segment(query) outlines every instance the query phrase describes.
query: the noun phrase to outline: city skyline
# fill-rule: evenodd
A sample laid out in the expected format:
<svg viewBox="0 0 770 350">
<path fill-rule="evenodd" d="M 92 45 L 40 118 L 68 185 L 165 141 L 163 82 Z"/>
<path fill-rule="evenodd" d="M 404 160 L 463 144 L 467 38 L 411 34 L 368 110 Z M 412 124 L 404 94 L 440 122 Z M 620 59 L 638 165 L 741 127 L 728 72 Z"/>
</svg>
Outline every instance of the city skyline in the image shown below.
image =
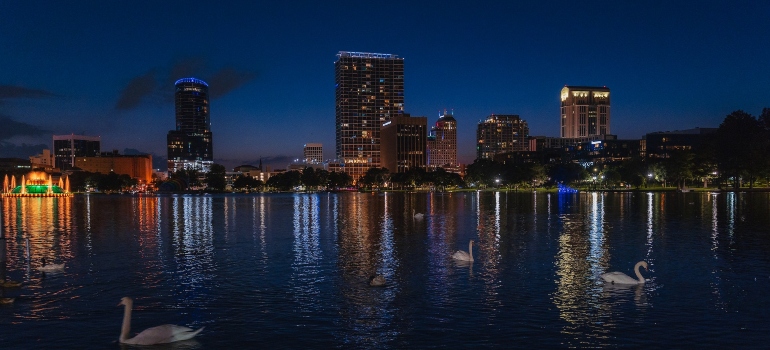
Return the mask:
<svg viewBox="0 0 770 350">
<path fill-rule="evenodd" d="M 133 149 L 165 157 L 166 135 L 174 119 L 173 82 L 184 77 L 201 78 L 211 85 L 211 123 L 217 150 L 213 161 L 229 167 L 256 163 L 261 158 L 279 165 L 301 156 L 305 143 L 322 143 L 325 159 L 334 158 L 334 62 L 337 51 L 386 52 L 404 58 L 405 114 L 426 116 L 432 125 L 444 109 L 453 110 L 458 130 L 458 159 L 467 165 L 475 158 L 475 126 L 490 114 L 516 114 L 528 122 L 531 135 L 559 136 L 559 93 L 565 85 L 610 87 L 613 95 L 611 133 L 622 139 L 637 139 L 650 132 L 719 126 L 725 115 L 740 108 L 755 115 L 770 103 L 770 95 L 763 83 L 770 81 L 770 73 L 763 62 L 768 50 L 763 41 L 770 33 L 762 18 L 770 9 L 768 4 L 755 2 L 686 4 L 651 3 L 644 6 L 601 2 L 588 6 L 566 2 L 551 4 L 487 4 L 470 7 L 460 2 L 400 3 L 384 8 L 358 3 L 326 5 L 259 4 L 211 8 L 202 3 L 144 3 L 103 5 L 99 3 L 45 4 L 28 2 L 0 4 L 8 19 L 0 24 L 3 70 L 0 74 L 0 116 L 7 127 L 0 140 L 2 157 L 39 153 L 38 144 L 50 146 L 51 135 L 73 134 L 101 136 L 103 151 Z"/>
</svg>

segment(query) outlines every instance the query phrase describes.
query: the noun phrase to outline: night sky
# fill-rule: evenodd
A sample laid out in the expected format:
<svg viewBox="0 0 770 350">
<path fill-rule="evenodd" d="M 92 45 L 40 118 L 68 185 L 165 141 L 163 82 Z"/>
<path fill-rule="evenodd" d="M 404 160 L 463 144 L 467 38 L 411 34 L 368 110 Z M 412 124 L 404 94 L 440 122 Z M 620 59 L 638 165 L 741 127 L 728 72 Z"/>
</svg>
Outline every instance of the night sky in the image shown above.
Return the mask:
<svg viewBox="0 0 770 350">
<path fill-rule="evenodd" d="M 560 89 L 565 85 L 609 86 L 612 100 L 611 132 L 622 139 L 637 139 L 648 132 L 719 126 L 726 115 L 739 108 L 757 116 L 763 107 L 770 107 L 770 1 L 637 1 L 493 2 L 447 1 L 330 1 L 234 2 L 214 7 L 215 2 L 177 1 L 6 1 L 0 2 L 0 157 L 25 157 L 51 146 L 52 134 L 78 134 L 102 136 L 102 150 L 149 152 L 166 159 L 166 133 L 174 128 L 173 81 L 190 75 L 209 82 L 215 162 L 231 167 L 241 164 L 258 164 L 260 157 L 275 167 L 285 167 L 289 160 L 301 157 L 304 142 L 322 142 L 326 159 L 335 157 L 334 61 L 339 50 L 398 54 L 405 59 L 405 111 L 413 116 L 425 116 L 434 124 L 441 110 L 452 109 L 458 122 L 458 154 L 462 163 L 471 163 L 475 157 L 475 125 L 489 114 L 518 114 L 529 123 L 531 135 L 558 136 Z"/>
</svg>

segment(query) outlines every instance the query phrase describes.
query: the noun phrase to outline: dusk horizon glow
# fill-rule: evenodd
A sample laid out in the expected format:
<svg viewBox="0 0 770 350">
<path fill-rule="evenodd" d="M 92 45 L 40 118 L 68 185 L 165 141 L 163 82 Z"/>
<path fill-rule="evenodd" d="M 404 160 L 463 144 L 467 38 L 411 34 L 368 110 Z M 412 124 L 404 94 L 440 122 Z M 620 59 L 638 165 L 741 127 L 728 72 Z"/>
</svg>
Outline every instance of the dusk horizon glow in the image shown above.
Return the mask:
<svg viewBox="0 0 770 350">
<path fill-rule="evenodd" d="M 463 2 L 434 2 L 415 4 L 396 1 L 385 6 L 352 2 L 330 4 L 240 4 L 213 8 L 204 3 L 175 2 L 126 4 L 91 2 L 70 4 L 33 2 L 0 4 L 4 19 L 0 24 L 0 64 L 5 68 L 0 74 L 0 119 L 6 127 L 0 138 L 0 157 L 22 157 L 39 153 L 42 146 L 51 147 L 52 135 L 75 134 L 101 137 L 102 151 L 133 149 L 166 158 L 166 134 L 174 128 L 174 81 L 194 77 L 209 83 L 214 162 L 228 167 L 263 161 L 278 169 L 301 156 L 304 143 L 323 143 L 325 159 L 335 159 L 334 59 L 339 50 L 391 54 L 404 58 L 405 113 L 426 117 L 432 126 L 444 110 L 451 110 L 458 123 L 458 159 L 468 165 L 475 159 L 476 124 L 491 114 L 516 114 L 528 122 L 531 136 L 559 136 L 559 92 L 566 85 L 609 87 L 612 94 L 611 133 L 621 139 L 639 139 L 646 133 L 718 126 L 727 114 L 739 109 L 755 115 L 770 104 L 770 71 L 767 67 L 769 27 L 764 23 L 770 4 L 761 2 L 706 2 L 695 5 L 654 2 L 645 5 L 594 1 L 589 6 L 572 2 L 538 3 L 493 3 L 471 6 Z"/>
</svg>

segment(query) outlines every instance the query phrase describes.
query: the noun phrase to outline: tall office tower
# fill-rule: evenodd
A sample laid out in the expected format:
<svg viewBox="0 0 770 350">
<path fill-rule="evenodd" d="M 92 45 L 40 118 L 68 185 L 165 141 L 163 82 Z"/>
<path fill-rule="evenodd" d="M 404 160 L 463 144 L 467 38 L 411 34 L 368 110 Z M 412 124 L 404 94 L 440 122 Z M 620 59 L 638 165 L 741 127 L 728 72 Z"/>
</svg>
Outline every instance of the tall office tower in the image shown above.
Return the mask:
<svg viewBox="0 0 770 350">
<path fill-rule="evenodd" d="M 431 129 L 428 141 L 428 158 L 427 162 L 428 166 L 432 168 L 441 167 L 449 171 L 453 171 L 458 167 L 457 158 L 457 123 L 452 114 L 444 111 L 444 114 L 440 116 L 437 122 Z"/>
<path fill-rule="evenodd" d="M 610 88 L 602 87 L 570 86 L 565 86 L 561 91 L 561 109 L 560 136 L 563 138 L 576 138 L 610 134 Z"/>
<path fill-rule="evenodd" d="M 479 122 L 477 130 L 477 159 L 494 159 L 495 154 L 518 151 L 528 151 L 528 143 L 529 131 L 527 122 L 523 120 L 517 115 L 496 115 L 492 114 L 485 120 Z"/>
<path fill-rule="evenodd" d="M 63 171 L 71 169 L 75 166 L 75 157 L 91 157 L 99 155 L 101 142 L 99 136 L 85 136 L 72 134 L 70 135 L 53 135 L 53 140 L 54 158 L 55 167 Z"/>
<path fill-rule="evenodd" d="M 323 147 L 321 143 L 308 143 L 304 145 L 304 151 L 303 149 L 305 163 L 323 163 Z"/>
<path fill-rule="evenodd" d="M 405 113 L 404 115 L 391 117 L 390 120 L 384 123 L 381 129 L 381 167 L 385 167 L 392 173 L 402 173 L 414 168 L 424 168 L 426 165 L 426 151 L 427 121 L 427 117 L 412 117 Z"/>
<path fill-rule="evenodd" d="M 345 165 L 343 169 L 356 181 L 371 167 L 381 167 L 380 150 L 380 127 L 393 117 L 401 115 L 404 110 L 404 60 L 396 55 L 386 54 L 340 51 L 335 62 L 336 142 L 336 158 Z"/>
<path fill-rule="evenodd" d="M 182 169 L 195 169 L 207 173 L 213 163 L 213 152 L 211 126 L 209 112 L 208 83 L 195 78 L 185 78 L 175 81 L 175 103 L 176 129 L 169 131 L 167 136 L 168 162 L 168 171 L 172 172 Z"/>
</svg>

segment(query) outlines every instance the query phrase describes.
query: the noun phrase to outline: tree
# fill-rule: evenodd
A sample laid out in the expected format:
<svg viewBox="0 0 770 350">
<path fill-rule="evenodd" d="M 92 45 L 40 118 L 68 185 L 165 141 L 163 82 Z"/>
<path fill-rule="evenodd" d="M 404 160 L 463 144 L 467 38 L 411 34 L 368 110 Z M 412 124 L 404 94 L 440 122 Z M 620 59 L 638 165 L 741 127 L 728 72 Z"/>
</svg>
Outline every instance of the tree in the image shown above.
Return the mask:
<svg viewBox="0 0 770 350">
<path fill-rule="evenodd" d="M 466 170 L 465 183 L 476 183 L 479 187 L 492 186 L 497 182 L 494 180 L 499 180 L 502 172 L 501 164 L 489 159 L 484 159 L 481 158 L 474 160 L 473 164 L 469 165 Z"/>
<path fill-rule="evenodd" d="M 187 190 L 190 188 L 199 186 L 199 178 L 200 172 L 195 169 L 179 169 L 172 173 L 169 180 L 177 183 L 181 185 L 181 190 Z"/>
<path fill-rule="evenodd" d="M 360 178 L 359 183 L 365 187 L 367 186 L 373 188 L 380 188 L 384 186 L 386 182 L 390 180 L 390 171 L 386 168 L 379 168 L 373 167 L 368 169 L 366 174 Z"/>
<path fill-rule="evenodd" d="M 576 182 L 583 181 L 588 178 L 588 172 L 579 164 L 570 162 L 568 163 L 559 163 L 551 165 L 548 170 L 548 174 L 554 184 L 558 184 L 561 183 L 565 185 L 570 185 Z"/>
<path fill-rule="evenodd" d="M 768 132 L 766 128 L 768 116 L 762 117 L 761 121 L 746 112 L 739 110 L 728 115 L 720 125 L 714 137 L 717 145 L 716 150 L 716 158 L 720 173 L 733 180 L 733 187 L 737 188 L 741 186 L 742 178 L 748 179 L 752 188 L 756 178 L 766 169 L 768 162 L 767 150 L 770 145 L 768 139 Z"/>
<path fill-rule="evenodd" d="M 670 158 L 664 160 L 662 163 L 668 178 L 672 181 L 677 183 L 677 188 L 684 188 L 686 185 L 686 180 L 693 178 L 694 158 L 694 154 L 688 150 L 671 151 Z"/>
<path fill-rule="evenodd" d="M 226 169 L 223 165 L 217 164 L 212 164 L 208 173 L 205 174 L 205 178 L 206 184 L 208 189 L 216 191 L 224 191 L 227 184 L 225 176 L 226 176 Z"/>
<path fill-rule="evenodd" d="M 330 172 L 328 179 L 328 187 L 333 189 L 337 189 L 344 188 L 352 186 L 353 180 L 351 176 L 347 173 L 343 172 Z"/>
<path fill-rule="evenodd" d="M 301 173 L 298 171 L 290 171 L 281 173 L 271 176 L 268 180 L 266 184 L 267 186 L 275 189 L 281 191 L 290 191 L 296 188 L 302 184 L 301 179 Z"/>
<path fill-rule="evenodd" d="M 232 187 L 237 190 L 246 191 L 254 190 L 259 191 L 263 187 L 263 182 L 252 177 L 243 175 L 239 175 L 234 181 Z"/>
</svg>

